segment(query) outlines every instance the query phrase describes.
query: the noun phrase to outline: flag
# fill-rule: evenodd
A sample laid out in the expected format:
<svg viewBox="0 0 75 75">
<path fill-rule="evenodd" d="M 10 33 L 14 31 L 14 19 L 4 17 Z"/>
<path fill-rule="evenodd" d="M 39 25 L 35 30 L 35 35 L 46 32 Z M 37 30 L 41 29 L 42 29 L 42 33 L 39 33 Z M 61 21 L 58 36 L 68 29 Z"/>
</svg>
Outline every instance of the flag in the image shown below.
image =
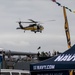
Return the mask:
<svg viewBox="0 0 75 75">
<path fill-rule="evenodd" d="M 37 50 L 41 49 L 40 45 L 37 49 Z"/>
<path fill-rule="evenodd" d="M 56 0 L 51 0 L 54 2 L 56 2 Z"/>
<path fill-rule="evenodd" d="M 75 11 L 73 11 L 67 7 L 66 6 L 62 6 L 61 3 L 60 3 L 55 0 L 50 0 L 53 2 L 54 2 L 59 6 L 63 7 L 67 9 L 71 12 L 75 13 Z"/>
<path fill-rule="evenodd" d="M 61 4 L 57 2 L 55 3 L 59 5 L 57 6 L 61 6 Z"/>
</svg>

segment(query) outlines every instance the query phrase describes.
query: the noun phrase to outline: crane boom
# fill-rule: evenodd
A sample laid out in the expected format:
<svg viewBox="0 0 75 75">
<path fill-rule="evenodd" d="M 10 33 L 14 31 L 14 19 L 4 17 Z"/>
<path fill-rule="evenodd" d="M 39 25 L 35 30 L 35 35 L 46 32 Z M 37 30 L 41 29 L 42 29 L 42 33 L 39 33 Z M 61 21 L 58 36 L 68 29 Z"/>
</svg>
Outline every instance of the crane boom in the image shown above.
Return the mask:
<svg viewBox="0 0 75 75">
<path fill-rule="evenodd" d="M 64 26 L 66 35 L 68 47 L 69 49 L 71 46 L 71 44 L 70 35 L 68 23 L 66 12 L 66 10 L 64 6 L 63 5 L 63 10 L 65 22 L 65 25 Z"/>
</svg>

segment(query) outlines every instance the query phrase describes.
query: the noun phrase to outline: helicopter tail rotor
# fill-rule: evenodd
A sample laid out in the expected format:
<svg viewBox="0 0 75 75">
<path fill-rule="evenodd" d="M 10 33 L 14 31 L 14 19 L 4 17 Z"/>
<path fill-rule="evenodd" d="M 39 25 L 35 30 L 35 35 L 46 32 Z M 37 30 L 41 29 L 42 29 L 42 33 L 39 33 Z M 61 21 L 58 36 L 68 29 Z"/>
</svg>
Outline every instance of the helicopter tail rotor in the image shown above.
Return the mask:
<svg viewBox="0 0 75 75">
<path fill-rule="evenodd" d="M 17 29 L 21 29 L 25 28 L 21 25 L 22 21 L 21 21 L 16 22 L 18 23 L 20 27 L 16 28 Z"/>
</svg>

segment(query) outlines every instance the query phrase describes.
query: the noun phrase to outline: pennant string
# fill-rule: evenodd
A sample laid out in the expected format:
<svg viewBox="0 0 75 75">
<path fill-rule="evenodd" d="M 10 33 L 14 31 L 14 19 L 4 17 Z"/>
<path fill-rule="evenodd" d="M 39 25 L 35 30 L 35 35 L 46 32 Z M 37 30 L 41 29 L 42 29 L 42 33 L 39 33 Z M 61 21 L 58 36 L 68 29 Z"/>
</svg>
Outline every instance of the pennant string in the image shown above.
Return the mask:
<svg viewBox="0 0 75 75">
<path fill-rule="evenodd" d="M 50 0 L 53 2 L 54 2 L 59 6 L 64 7 L 70 11 L 71 12 L 75 13 L 75 11 L 73 11 L 67 7 L 66 6 L 62 6 L 60 3 L 55 0 Z"/>
</svg>

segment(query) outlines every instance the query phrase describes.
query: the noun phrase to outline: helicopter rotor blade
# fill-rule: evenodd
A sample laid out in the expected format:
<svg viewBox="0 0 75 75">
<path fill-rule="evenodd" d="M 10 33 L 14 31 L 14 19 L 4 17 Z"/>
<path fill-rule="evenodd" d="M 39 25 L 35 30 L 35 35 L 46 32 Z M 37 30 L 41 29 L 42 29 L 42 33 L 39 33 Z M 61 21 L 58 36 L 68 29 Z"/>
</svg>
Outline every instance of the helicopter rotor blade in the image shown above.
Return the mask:
<svg viewBox="0 0 75 75">
<path fill-rule="evenodd" d="M 38 23 L 38 22 L 31 19 L 27 19 L 33 22 L 34 23 Z"/>
<path fill-rule="evenodd" d="M 34 23 L 32 22 L 20 22 L 23 23 Z"/>
<path fill-rule="evenodd" d="M 32 22 L 27 22 L 21 21 L 17 21 L 17 23 L 34 23 Z"/>
<path fill-rule="evenodd" d="M 55 20 L 47 20 L 50 21 L 57 21 Z"/>
</svg>

